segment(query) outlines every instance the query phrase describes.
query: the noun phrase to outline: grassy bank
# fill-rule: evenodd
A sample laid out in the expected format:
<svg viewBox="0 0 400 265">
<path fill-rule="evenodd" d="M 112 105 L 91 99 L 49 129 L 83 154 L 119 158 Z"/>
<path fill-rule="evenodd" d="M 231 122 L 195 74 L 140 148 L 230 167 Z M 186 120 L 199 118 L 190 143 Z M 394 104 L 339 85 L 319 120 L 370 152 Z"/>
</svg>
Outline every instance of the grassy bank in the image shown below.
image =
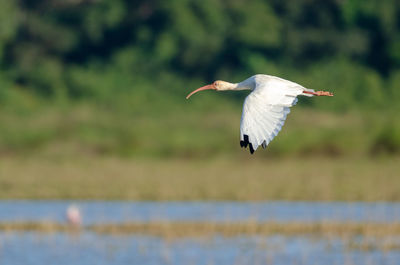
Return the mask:
<svg viewBox="0 0 400 265">
<path fill-rule="evenodd" d="M 362 158 L 349 158 L 298 157 L 279 159 L 255 157 L 247 155 L 240 158 L 222 157 L 210 159 L 171 159 L 167 160 L 131 159 L 123 159 L 119 157 L 81 157 L 65 159 L 44 157 L 3 157 L 0 162 L 0 199 L 86 199 L 129 200 L 320 200 L 327 201 L 331 200 L 400 201 L 399 161 L 398 157 Z"/>
<path fill-rule="evenodd" d="M 120 236 L 143 235 L 157 236 L 169 240 L 178 240 L 184 238 L 190 238 L 207 239 L 216 236 L 233 237 L 256 236 L 269 236 L 278 235 L 290 237 L 295 236 L 304 236 L 312 238 L 340 239 L 345 245 L 347 249 L 366 251 L 377 250 L 383 251 L 400 250 L 400 244 L 396 239 L 400 234 L 400 223 L 345 223 L 337 222 L 295 223 L 277 223 L 273 222 L 259 223 L 251 221 L 236 223 L 189 222 L 176 222 L 154 221 L 146 223 L 136 223 L 138 222 L 115 224 L 99 224 L 80 227 L 72 227 L 64 223 L 42 222 L 6 222 L 0 223 L 0 232 L 5 232 L 9 233 L 18 232 L 32 232 L 49 234 L 54 233 L 66 233 L 76 236 L 83 232 L 91 232 L 106 235 Z"/>
<path fill-rule="evenodd" d="M 136 234 L 152 235 L 166 238 L 203 237 L 218 235 L 229 237 L 248 235 L 277 235 L 275 234 L 290 236 L 302 235 L 349 238 L 349 237 L 362 236 L 381 238 L 400 235 L 400 223 L 362 223 L 340 222 L 291 222 L 287 223 L 267 222 L 260 223 L 252 221 L 235 223 L 191 222 L 180 222 L 152 221 L 147 223 L 136 222 L 113 224 L 98 224 L 79 227 L 74 227 L 63 223 L 45 222 L 6 222 L 0 223 L 0 231 L 14 232 L 21 231 L 33 231 L 46 233 L 63 232 L 75 232 L 89 231 L 101 234 L 123 235 Z"/>
</svg>

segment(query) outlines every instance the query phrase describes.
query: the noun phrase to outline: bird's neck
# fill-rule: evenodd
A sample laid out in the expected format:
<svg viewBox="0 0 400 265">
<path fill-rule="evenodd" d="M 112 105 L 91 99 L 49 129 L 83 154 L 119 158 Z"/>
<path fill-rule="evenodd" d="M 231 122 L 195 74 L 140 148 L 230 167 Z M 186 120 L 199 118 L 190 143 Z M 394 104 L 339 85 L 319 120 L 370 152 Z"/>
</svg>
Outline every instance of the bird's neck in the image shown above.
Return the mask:
<svg viewBox="0 0 400 265">
<path fill-rule="evenodd" d="M 218 81 L 220 85 L 218 85 L 220 86 L 216 89 L 220 91 L 229 90 L 252 90 L 256 87 L 255 86 L 254 80 L 249 78 L 250 79 L 246 79 L 246 80 L 239 83 L 232 83 L 224 81 Z"/>
<path fill-rule="evenodd" d="M 249 78 L 239 83 L 233 85 L 235 85 L 234 91 L 235 90 L 254 90 L 255 86 L 255 83 L 253 78 Z"/>
</svg>

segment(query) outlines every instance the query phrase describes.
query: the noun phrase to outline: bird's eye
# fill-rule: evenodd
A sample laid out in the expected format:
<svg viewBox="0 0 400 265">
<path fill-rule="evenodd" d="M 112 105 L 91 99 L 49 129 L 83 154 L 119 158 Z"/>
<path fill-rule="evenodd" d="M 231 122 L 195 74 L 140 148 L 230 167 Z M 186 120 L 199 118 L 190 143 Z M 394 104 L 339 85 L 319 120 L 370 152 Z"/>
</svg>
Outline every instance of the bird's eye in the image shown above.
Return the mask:
<svg viewBox="0 0 400 265">
<path fill-rule="evenodd" d="M 213 85 L 216 86 L 218 85 L 218 82 L 216 80 Z"/>
</svg>

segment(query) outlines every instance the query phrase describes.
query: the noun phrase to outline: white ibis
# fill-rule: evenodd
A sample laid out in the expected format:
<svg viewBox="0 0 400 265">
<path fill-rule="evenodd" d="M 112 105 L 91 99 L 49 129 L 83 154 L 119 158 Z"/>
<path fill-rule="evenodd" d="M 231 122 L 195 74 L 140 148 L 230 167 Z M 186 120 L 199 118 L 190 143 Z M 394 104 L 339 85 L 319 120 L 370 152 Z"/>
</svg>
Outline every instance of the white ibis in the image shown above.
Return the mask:
<svg viewBox="0 0 400 265">
<path fill-rule="evenodd" d="M 260 145 L 265 149 L 270 142 L 279 132 L 284 124 L 287 115 L 290 111 L 290 107 L 294 106 L 298 101 L 297 96 L 301 95 L 310 97 L 315 96 L 333 96 L 333 93 L 325 91 L 315 91 L 312 89 L 308 89 L 298 84 L 278 77 L 259 74 L 251 77 L 239 83 L 231 83 L 218 80 L 211 84 L 199 88 L 190 93 L 186 98 L 187 99 L 195 93 L 205 90 L 215 90 L 219 91 L 234 90 L 253 90 L 246 98 L 244 102 L 240 127 L 240 143 L 241 147 L 249 147 L 251 155 Z"/>
</svg>

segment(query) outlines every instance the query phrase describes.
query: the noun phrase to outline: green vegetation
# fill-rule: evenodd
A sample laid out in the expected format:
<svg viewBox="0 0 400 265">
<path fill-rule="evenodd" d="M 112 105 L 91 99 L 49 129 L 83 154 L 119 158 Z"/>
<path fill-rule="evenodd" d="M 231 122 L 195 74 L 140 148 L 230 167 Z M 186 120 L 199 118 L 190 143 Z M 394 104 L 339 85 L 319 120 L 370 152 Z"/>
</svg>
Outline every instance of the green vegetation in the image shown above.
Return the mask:
<svg viewBox="0 0 400 265">
<path fill-rule="evenodd" d="M 90 156 L 115 156 L 123 158 L 154 158 L 163 159 L 171 157 L 178 158 L 210 158 L 227 155 L 241 157 L 249 155 L 247 151 L 240 148 L 238 136 L 241 112 L 241 106 L 232 104 L 220 96 L 223 105 L 208 106 L 205 110 L 200 104 L 207 96 L 197 98 L 185 105 L 181 104 L 172 105 L 156 112 L 136 114 L 129 110 L 117 110 L 113 108 L 101 108 L 89 103 L 83 103 L 65 106 L 65 108 L 56 106 L 38 106 L 38 110 L 0 111 L 0 157 L 17 156 L 61 157 Z M 321 156 L 329 157 L 352 156 L 367 156 L 375 157 L 391 155 L 398 156 L 400 151 L 400 118 L 394 111 L 375 112 L 371 111 L 353 111 L 340 114 L 308 108 L 294 107 L 283 129 L 266 150 L 259 149 L 254 156 L 268 158 L 276 157 Z"/>
<path fill-rule="evenodd" d="M 66 0 L 0 1 L 0 176 L 0 198 L 85 198 L 159 200 L 207 199 L 258 200 L 270 199 L 305 200 L 400 200 L 397 160 L 400 154 L 400 2 L 395 0 L 380 1 L 376 0 L 239 1 L 205 0 L 140 1 L 117 0 L 112 1 Z M 186 101 L 185 97 L 189 91 L 217 79 L 237 82 L 257 73 L 273 74 L 297 82 L 309 88 L 329 90 L 336 94 L 333 98 L 302 98 L 290 115 L 282 131 L 265 151 L 261 150 L 252 156 L 240 149 L 238 140 L 241 105 L 247 92 L 221 93 L 205 92 Z"/>
<path fill-rule="evenodd" d="M 32 1 L 22 0 L 12 2 L 3 0 L 0 18 L 2 27 L 0 43 L 3 88 L 7 90 L 24 90 L 47 97 L 56 98 L 94 98 L 106 102 L 115 101 L 109 97 L 119 94 L 130 93 L 136 96 L 147 95 L 149 88 L 167 94 L 184 93 L 189 88 L 183 84 L 190 85 L 219 78 L 223 79 L 240 80 L 254 73 L 272 73 L 295 80 L 307 86 L 333 89 L 339 96 L 328 108 L 335 109 L 346 107 L 357 98 L 357 104 L 377 107 L 385 105 L 385 100 L 394 98 L 385 94 L 399 96 L 396 86 L 399 74 L 400 56 L 398 15 L 400 11 L 400 4 L 395 0 L 380 1 L 376 0 L 351 0 L 339 2 L 334 0 L 286 1 L 271 0 L 267 1 L 207 1 L 175 0 L 169 2 L 140 0 L 134 2 L 126 0 L 104 1 L 72 1 L 42 0 Z M 2 98 L 10 96 L 3 92 Z"/>
<path fill-rule="evenodd" d="M 311 88 L 335 91 L 335 98 L 302 99 L 299 105 L 310 107 L 303 111 L 296 107 L 279 137 L 265 153 L 258 152 L 256 156 L 320 154 L 335 155 L 383 153 L 396 154 L 400 152 L 399 88 L 400 74 L 399 18 L 400 6 L 397 0 L 341 1 L 330 0 L 296 1 L 189 1 L 94 1 L 23 0 L 1 2 L 0 24 L 0 153 L 4 156 L 11 154 L 31 155 L 49 149 L 53 149 L 73 156 L 91 154 L 143 157 L 203 157 L 237 152 L 237 140 L 241 106 L 245 93 L 203 93 L 187 102 L 184 97 L 191 90 L 216 79 L 224 79 L 236 82 L 256 73 L 264 73 L 282 76 Z"/>
</svg>

